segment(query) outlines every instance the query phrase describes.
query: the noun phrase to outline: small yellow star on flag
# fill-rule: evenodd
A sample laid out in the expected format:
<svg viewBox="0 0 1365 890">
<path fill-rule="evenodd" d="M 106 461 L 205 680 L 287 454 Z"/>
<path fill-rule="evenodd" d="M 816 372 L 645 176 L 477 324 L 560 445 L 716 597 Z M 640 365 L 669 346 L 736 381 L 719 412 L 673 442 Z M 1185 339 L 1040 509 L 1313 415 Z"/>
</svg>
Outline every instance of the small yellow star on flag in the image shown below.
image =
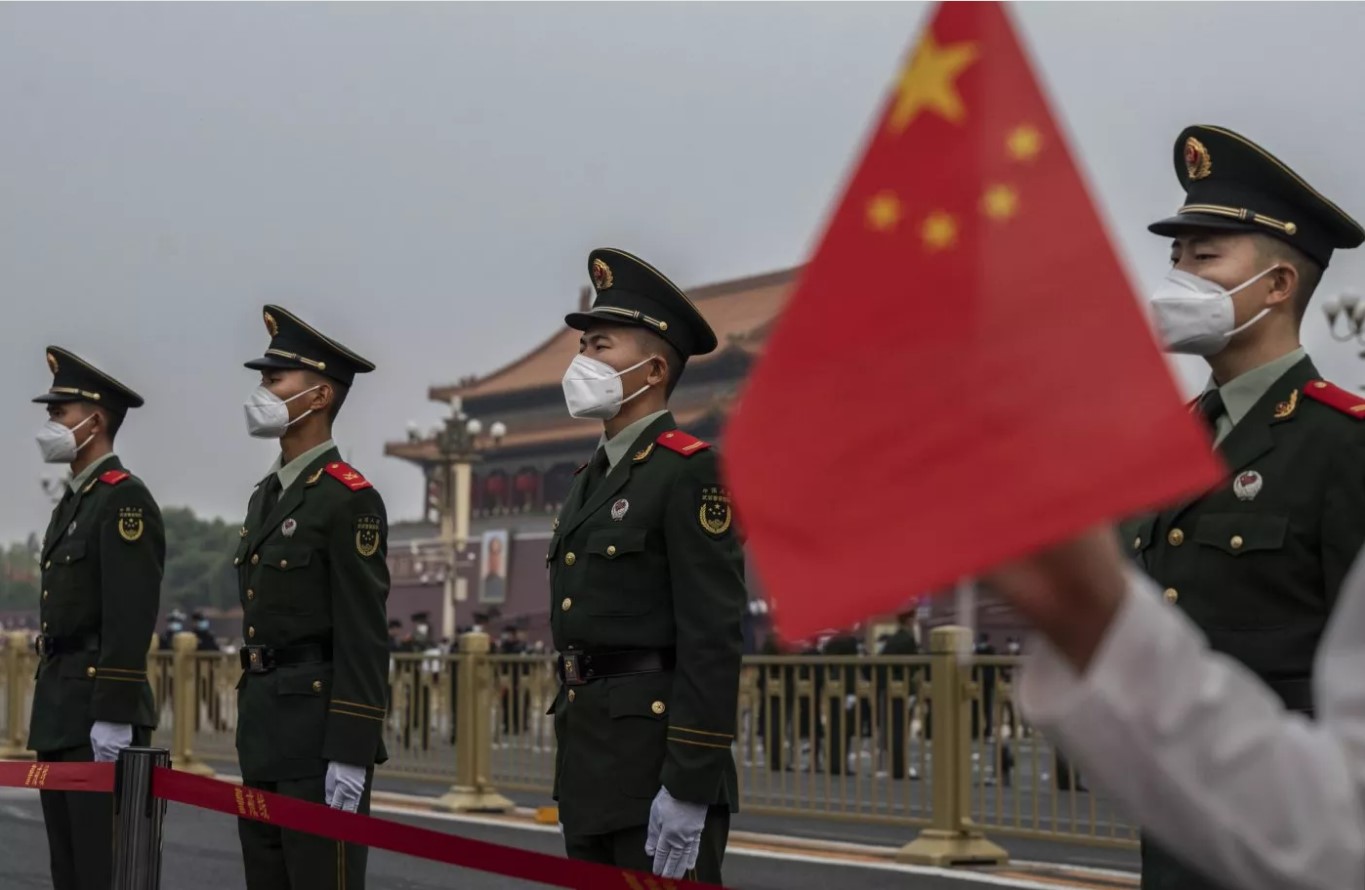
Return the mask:
<svg viewBox="0 0 1365 890">
<path fill-rule="evenodd" d="M 866 216 L 868 224 L 875 230 L 884 232 L 895 228 L 901 217 L 901 205 L 895 194 L 889 191 L 883 191 L 876 194 L 867 204 Z"/>
<path fill-rule="evenodd" d="M 1006 145 L 1010 155 L 1014 160 L 1026 162 L 1033 160 L 1042 150 L 1042 136 L 1037 129 L 1029 125 L 1025 124 L 1016 127 L 1008 134 Z"/>
<path fill-rule="evenodd" d="M 991 185 L 983 195 L 981 201 L 981 208 L 985 215 L 994 220 L 1005 220 L 1014 216 L 1018 211 L 1019 197 L 1017 191 L 1009 185 L 1001 184 Z"/>
<path fill-rule="evenodd" d="M 926 218 L 921 227 L 921 236 L 926 247 L 933 252 L 952 246 L 956 239 L 957 233 L 957 223 L 951 215 L 943 211 L 935 211 Z"/>
<path fill-rule="evenodd" d="M 896 91 L 895 103 L 888 119 L 888 128 L 895 133 L 900 133 L 925 109 L 931 109 L 950 122 L 959 123 L 965 118 L 965 107 L 955 87 L 955 81 L 978 57 L 977 44 L 969 42 L 962 42 L 940 47 L 935 41 L 931 32 L 926 32 L 911 59 L 902 72 Z"/>
</svg>

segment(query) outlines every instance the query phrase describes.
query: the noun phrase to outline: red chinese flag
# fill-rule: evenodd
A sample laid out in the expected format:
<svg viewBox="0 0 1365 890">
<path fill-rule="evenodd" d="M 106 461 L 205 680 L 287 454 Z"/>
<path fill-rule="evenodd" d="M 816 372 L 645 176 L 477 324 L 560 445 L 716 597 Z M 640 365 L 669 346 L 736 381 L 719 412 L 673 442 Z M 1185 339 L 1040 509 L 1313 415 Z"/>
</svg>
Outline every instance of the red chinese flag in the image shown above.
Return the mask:
<svg viewBox="0 0 1365 890">
<path fill-rule="evenodd" d="M 1100 523 L 1206 489 L 1221 477 L 1206 436 L 1185 410 L 1004 7 L 993 3 L 942 3 L 895 85 L 837 209 L 754 373 L 725 437 L 729 479 L 759 573 L 771 592 L 778 629 L 789 640 L 897 609 L 910 599 Z"/>
</svg>

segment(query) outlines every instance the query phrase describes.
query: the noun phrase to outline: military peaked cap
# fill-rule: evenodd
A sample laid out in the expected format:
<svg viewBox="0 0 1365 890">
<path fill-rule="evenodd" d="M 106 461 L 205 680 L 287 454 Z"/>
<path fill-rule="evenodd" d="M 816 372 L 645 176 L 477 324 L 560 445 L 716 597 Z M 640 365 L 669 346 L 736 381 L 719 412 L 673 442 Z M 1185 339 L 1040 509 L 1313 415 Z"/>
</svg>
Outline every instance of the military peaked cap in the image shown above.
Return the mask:
<svg viewBox="0 0 1365 890">
<path fill-rule="evenodd" d="M 263 308 L 263 319 L 271 340 L 263 357 L 245 363 L 245 367 L 256 370 L 278 370 L 301 369 L 312 370 L 347 386 L 351 385 L 356 374 L 367 373 L 376 369 L 373 364 L 345 346 L 319 332 L 293 314 L 279 306 L 268 305 Z"/>
<path fill-rule="evenodd" d="M 125 415 L 128 409 L 142 407 L 144 399 L 130 388 L 69 351 L 55 346 L 48 346 L 45 357 L 54 378 L 49 391 L 32 399 L 38 403 L 57 403 L 79 401 L 87 401 L 105 408 L 120 416 Z"/>
<path fill-rule="evenodd" d="M 1287 242 L 1326 268 L 1334 249 L 1358 247 L 1365 239 L 1365 229 L 1276 157 L 1247 138 L 1221 127 L 1200 125 L 1186 128 L 1177 138 L 1174 149 L 1174 167 L 1187 198 L 1175 215 L 1149 225 L 1150 232 L 1173 237 L 1190 229 L 1209 229 L 1267 234 Z"/>
<path fill-rule="evenodd" d="M 717 338 L 709 325 L 690 299 L 662 273 L 638 257 L 614 248 L 600 248 L 591 252 L 588 259 L 589 272 L 597 297 L 589 311 L 571 313 L 564 319 L 571 328 L 584 330 L 596 323 L 624 324 L 643 327 L 656 333 L 677 350 L 683 359 L 712 352 L 717 347 Z"/>
</svg>

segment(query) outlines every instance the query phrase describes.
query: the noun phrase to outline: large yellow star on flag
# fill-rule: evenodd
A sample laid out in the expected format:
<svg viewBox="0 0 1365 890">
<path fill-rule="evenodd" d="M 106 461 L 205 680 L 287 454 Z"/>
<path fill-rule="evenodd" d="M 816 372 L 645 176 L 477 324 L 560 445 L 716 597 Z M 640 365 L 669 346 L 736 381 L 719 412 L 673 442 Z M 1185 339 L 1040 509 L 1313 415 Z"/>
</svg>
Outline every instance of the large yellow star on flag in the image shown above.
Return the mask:
<svg viewBox="0 0 1365 890">
<path fill-rule="evenodd" d="M 958 124 L 965 116 L 965 107 L 955 87 L 955 81 L 978 57 L 977 44 L 964 42 L 941 46 L 935 43 L 932 33 L 926 33 L 901 75 L 894 104 L 888 120 L 889 130 L 900 134 L 925 109 L 933 110 L 948 121 Z"/>
</svg>

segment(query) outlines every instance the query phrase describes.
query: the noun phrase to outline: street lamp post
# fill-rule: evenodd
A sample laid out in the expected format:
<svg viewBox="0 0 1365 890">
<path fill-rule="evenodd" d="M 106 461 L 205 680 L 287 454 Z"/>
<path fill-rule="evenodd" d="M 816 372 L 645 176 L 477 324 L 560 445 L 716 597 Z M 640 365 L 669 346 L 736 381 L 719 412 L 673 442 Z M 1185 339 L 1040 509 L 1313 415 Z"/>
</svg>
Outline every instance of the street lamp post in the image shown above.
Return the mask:
<svg viewBox="0 0 1365 890">
<path fill-rule="evenodd" d="M 472 464 L 482 459 L 481 451 L 498 446 L 507 432 L 505 424 L 498 422 L 491 424 L 485 438 L 482 421 L 465 415 L 459 395 L 450 399 L 450 413 L 435 436 L 443 467 L 441 535 L 447 558 L 441 625 L 443 637 L 453 637 L 455 628 L 455 607 L 467 599 L 467 579 L 458 572 L 460 558 L 468 542 L 471 496 Z"/>
<path fill-rule="evenodd" d="M 1331 336 L 1339 342 L 1355 342 L 1365 346 L 1365 302 L 1358 293 L 1348 291 L 1327 299 L 1323 305 Z M 1365 359 L 1365 350 L 1361 350 L 1360 357 Z"/>
</svg>

